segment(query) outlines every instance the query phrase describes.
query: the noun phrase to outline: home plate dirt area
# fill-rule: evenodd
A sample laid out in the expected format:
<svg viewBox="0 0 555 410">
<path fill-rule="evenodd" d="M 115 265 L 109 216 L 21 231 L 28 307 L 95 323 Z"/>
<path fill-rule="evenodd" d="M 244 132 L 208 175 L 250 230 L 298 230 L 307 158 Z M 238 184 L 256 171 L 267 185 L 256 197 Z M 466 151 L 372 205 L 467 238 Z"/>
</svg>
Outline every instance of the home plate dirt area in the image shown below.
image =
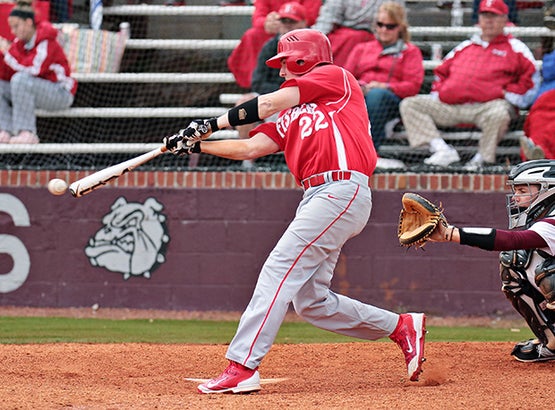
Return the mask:
<svg viewBox="0 0 555 410">
<path fill-rule="evenodd" d="M 275 345 L 260 367 L 261 376 L 265 381 L 260 392 L 246 395 L 203 395 L 196 392 L 197 380 L 217 376 L 226 366 L 225 345 L 89 344 L 0 345 L 0 409 L 281 409 L 489 409 L 522 409 L 543 408 L 552 403 L 552 382 L 555 371 L 555 362 L 525 364 L 515 361 L 509 354 L 513 346 L 511 342 L 465 343 L 447 343 L 431 342 L 426 345 L 426 362 L 419 382 L 408 381 L 401 351 L 394 343 L 387 342 L 329 344 Z"/>
</svg>

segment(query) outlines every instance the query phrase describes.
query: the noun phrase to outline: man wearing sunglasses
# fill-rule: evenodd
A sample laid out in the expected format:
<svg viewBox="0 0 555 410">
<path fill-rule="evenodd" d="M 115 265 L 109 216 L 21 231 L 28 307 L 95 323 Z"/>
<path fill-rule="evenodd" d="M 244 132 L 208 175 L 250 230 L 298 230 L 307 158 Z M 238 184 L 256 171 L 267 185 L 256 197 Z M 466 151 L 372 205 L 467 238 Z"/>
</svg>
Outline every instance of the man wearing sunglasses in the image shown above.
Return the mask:
<svg viewBox="0 0 555 410">
<path fill-rule="evenodd" d="M 497 144 L 504 136 L 512 119 L 516 118 L 517 108 L 527 108 L 531 103 L 540 79 L 539 73 L 536 69 L 534 55 L 524 43 L 508 34 L 504 34 L 504 29 L 508 21 L 508 6 L 501 0 L 481 0 L 479 12 L 479 26 L 482 32 L 462 42 L 451 51 L 434 71 L 435 78 L 430 95 L 420 95 L 404 99 L 400 106 L 401 117 L 406 130 L 409 143 L 413 147 L 428 147 L 432 155 L 423 161 L 426 165 L 445 167 L 460 161 L 459 153 L 442 139 L 438 127 L 452 127 L 461 124 L 474 124 L 482 131 L 477 154 L 464 166 L 468 171 L 475 171 L 484 166 L 495 164 Z"/>
</svg>

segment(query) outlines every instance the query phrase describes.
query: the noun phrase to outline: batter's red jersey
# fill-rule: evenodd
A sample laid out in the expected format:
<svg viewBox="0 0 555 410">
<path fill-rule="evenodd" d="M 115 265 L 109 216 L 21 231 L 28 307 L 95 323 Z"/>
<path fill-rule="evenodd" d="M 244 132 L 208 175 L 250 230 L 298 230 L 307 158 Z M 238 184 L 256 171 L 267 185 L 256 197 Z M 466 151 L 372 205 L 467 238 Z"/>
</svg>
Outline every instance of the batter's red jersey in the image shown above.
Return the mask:
<svg viewBox="0 0 555 410">
<path fill-rule="evenodd" d="M 333 170 L 347 170 L 356 171 L 371 176 L 376 166 L 377 156 L 370 133 L 368 116 L 363 95 L 355 78 L 351 73 L 335 65 L 328 64 L 318 66 L 308 73 L 300 77 L 288 80 L 282 84 L 280 88 L 296 86 L 300 89 L 300 104 L 281 112 L 276 123 L 264 123 L 252 130 L 250 134 L 262 132 L 276 142 L 284 153 L 285 159 L 292 174 L 300 181 L 315 174 Z"/>
</svg>

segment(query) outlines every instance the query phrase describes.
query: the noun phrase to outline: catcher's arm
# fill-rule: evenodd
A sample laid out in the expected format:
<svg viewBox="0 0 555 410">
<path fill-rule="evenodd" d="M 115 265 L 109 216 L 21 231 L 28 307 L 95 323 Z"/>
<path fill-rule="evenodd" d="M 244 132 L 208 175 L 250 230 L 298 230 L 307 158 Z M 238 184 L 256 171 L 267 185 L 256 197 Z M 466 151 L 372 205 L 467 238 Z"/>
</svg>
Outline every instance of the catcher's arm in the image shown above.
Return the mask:
<svg viewBox="0 0 555 410">
<path fill-rule="evenodd" d="M 503 247 L 503 243 L 507 243 L 508 238 L 496 242 L 496 237 L 499 231 L 493 228 L 475 227 L 463 227 L 459 228 L 452 225 L 442 226 L 439 224 L 434 231 L 428 238 L 430 241 L 437 242 L 453 242 L 479 248 L 490 251 L 495 250 L 502 250 L 521 249 L 521 247 L 507 246 Z M 528 250 L 528 245 L 524 247 Z"/>
<path fill-rule="evenodd" d="M 448 223 L 441 208 L 417 194 L 407 192 L 403 197 L 403 208 L 400 215 L 399 232 L 399 238 L 402 245 L 421 247 L 428 242 L 452 242 L 479 248 L 487 251 L 541 248 L 547 246 L 545 240 L 539 235 L 535 233 L 531 235 L 526 234 L 527 231 L 516 232 L 500 230 L 489 227 L 457 227 Z"/>
<path fill-rule="evenodd" d="M 485 250 L 494 250 L 495 237 L 497 230 L 490 228 L 479 228 L 465 227 L 459 228 L 455 226 L 441 223 L 439 223 L 431 234 L 427 239 L 432 242 L 452 242 L 475 247 L 478 247 Z"/>
<path fill-rule="evenodd" d="M 453 242 L 460 243 L 460 233 L 459 228 L 452 225 L 446 225 L 439 223 L 433 232 L 429 237 L 429 240 L 433 242 Z"/>
</svg>

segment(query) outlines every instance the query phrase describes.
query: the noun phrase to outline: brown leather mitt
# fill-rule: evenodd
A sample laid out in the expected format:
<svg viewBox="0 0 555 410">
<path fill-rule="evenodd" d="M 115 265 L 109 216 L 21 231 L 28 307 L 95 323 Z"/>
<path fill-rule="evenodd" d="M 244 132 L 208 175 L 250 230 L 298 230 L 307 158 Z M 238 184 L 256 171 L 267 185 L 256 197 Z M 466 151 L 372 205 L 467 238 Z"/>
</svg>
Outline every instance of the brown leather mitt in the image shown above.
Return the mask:
<svg viewBox="0 0 555 410">
<path fill-rule="evenodd" d="M 429 237 L 440 223 L 447 225 L 447 221 L 443 213 L 443 209 L 434 204 L 420 195 L 413 193 L 405 193 L 402 198 L 402 209 L 400 213 L 398 228 L 398 236 L 400 244 L 407 247 L 415 246 L 416 247 L 423 247 L 426 243 Z"/>
</svg>

